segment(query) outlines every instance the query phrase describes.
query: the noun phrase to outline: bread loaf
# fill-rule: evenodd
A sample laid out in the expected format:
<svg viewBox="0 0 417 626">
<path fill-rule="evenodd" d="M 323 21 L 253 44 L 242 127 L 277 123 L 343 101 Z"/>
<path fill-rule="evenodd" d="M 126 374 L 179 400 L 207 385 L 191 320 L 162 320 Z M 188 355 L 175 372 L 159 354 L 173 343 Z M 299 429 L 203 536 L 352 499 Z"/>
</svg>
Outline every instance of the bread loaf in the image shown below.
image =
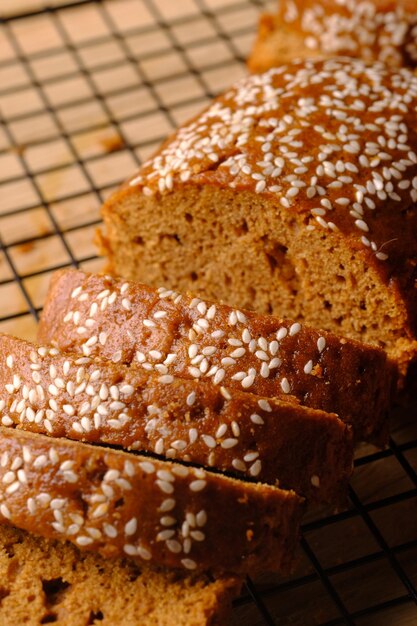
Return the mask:
<svg viewBox="0 0 417 626">
<path fill-rule="evenodd" d="M 400 67 L 404 65 L 417 66 L 417 7 L 414 0 L 279 0 L 276 14 L 263 14 L 260 18 L 257 38 L 248 62 L 251 71 L 261 72 L 300 57 L 330 57 L 340 55 L 352 57 L 360 57 L 367 61 L 381 61 L 395 67 Z"/>
<path fill-rule="evenodd" d="M 189 288 L 204 298 L 222 300 L 235 306 L 277 314 L 383 347 L 403 370 L 416 354 L 417 279 L 417 77 L 410 70 L 390 70 L 385 65 L 345 59 L 299 61 L 244 79 L 220 96 L 201 115 L 182 127 L 138 173 L 103 206 L 104 229 L 103 250 L 108 254 L 111 272 L 130 278 L 180 291 Z"/>
<path fill-rule="evenodd" d="M 294 395 L 305 405 L 337 414 L 353 427 L 356 439 L 371 439 L 380 443 L 385 442 L 387 430 L 386 414 L 392 385 L 392 370 L 382 350 L 368 347 L 293 322 L 207 302 L 192 296 L 77 271 L 63 271 L 55 274 L 46 300 L 38 335 L 40 342 L 53 344 L 63 350 L 91 356 L 100 355 L 117 363 L 132 363 L 146 370 L 200 381 L 209 380 L 216 385 L 269 397 Z"/>
<path fill-rule="evenodd" d="M 40 347 L 6 335 L 0 335 L 0 418 L 3 426 L 15 426 L 34 432 L 95 443 L 109 444 L 127 449 L 145 451 L 202 465 L 292 489 L 314 501 L 337 503 L 346 500 L 347 486 L 353 464 L 353 450 L 351 430 L 337 416 L 276 399 L 268 399 L 190 379 L 177 379 L 166 374 L 161 375 L 95 358 L 61 354 L 54 348 Z"/>
<path fill-rule="evenodd" d="M 239 592 L 241 581 L 237 576 L 218 576 L 215 581 L 210 575 L 183 573 L 154 568 L 145 563 L 139 564 L 127 559 L 111 559 L 87 552 L 80 553 L 73 544 L 44 539 L 5 525 L 0 525 L 0 564 L 1 586 L 0 621 L 2 626 L 38 626 L 52 622 L 58 626 L 142 626 L 181 626 L 224 626 L 227 622 L 231 601 Z"/>
<path fill-rule="evenodd" d="M 54 439 L 21 430 L 0 427 L 0 521 L 48 538 L 71 541 L 79 548 L 97 552 L 106 557 L 127 557 L 140 562 L 152 560 L 153 564 L 186 570 L 244 573 L 264 571 L 288 571 L 292 566 L 303 507 L 302 500 L 294 492 L 281 490 L 271 486 L 240 481 L 195 468 L 64 439 Z"/>
</svg>

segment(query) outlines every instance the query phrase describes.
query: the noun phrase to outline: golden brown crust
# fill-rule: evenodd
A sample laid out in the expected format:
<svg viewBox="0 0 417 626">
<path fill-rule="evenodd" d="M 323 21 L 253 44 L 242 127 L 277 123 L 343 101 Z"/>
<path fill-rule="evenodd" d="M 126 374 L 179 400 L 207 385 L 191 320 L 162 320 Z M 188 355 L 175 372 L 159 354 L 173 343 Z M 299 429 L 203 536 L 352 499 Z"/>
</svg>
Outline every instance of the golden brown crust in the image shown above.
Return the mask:
<svg viewBox="0 0 417 626">
<path fill-rule="evenodd" d="M 52 621 L 59 626 L 87 626 L 95 619 L 104 626 L 171 626 L 174 613 L 176 626 L 219 626 L 226 624 L 232 598 L 238 595 L 242 582 L 238 577 L 225 576 L 214 579 L 207 575 L 187 575 L 143 565 L 124 559 L 107 559 L 93 553 L 79 552 L 73 545 L 33 536 L 26 532 L 0 524 L 0 566 L 2 601 L 0 605 L 0 621 L 3 626 L 16 626 L 24 623 L 28 626 L 37 626 Z"/>
<path fill-rule="evenodd" d="M 99 354 L 106 358 L 123 363 L 131 363 L 149 370 L 199 380 L 210 380 L 215 384 L 268 397 L 292 393 L 305 405 L 329 412 L 333 411 L 353 427 L 357 439 L 373 438 L 383 443 L 387 431 L 386 412 L 390 401 L 393 373 L 383 351 L 285 320 L 233 309 L 225 305 L 214 304 L 186 295 L 77 271 L 63 271 L 55 274 L 47 298 L 39 330 L 39 340 L 44 343 L 51 343 L 63 350 L 92 355 Z M 91 332 L 86 325 L 86 319 L 94 319 Z"/>
<path fill-rule="evenodd" d="M 257 37 L 248 61 L 249 68 L 254 72 L 260 72 L 287 62 L 293 58 L 317 57 L 326 58 L 339 55 L 362 58 L 368 62 L 382 61 L 394 67 L 417 66 L 417 13 L 414 0 L 360 0 L 284 0 L 280 0 L 276 15 L 265 14 L 260 17 Z"/>
<path fill-rule="evenodd" d="M 86 442 L 108 444 L 131 450 L 145 451 L 209 467 L 291 489 L 315 501 L 338 503 L 344 502 L 353 463 L 353 446 L 350 428 L 333 415 L 303 407 L 297 403 L 263 398 L 203 382 L 156 375 L 141 369 L 92 358 L 64 354 L 0 334 L 0 412 L 2 424 L 56 437 L 65 437 Z"/>
<path fill-rule="evenodd" d="M 97 552 L 107 557 L 126 556 L 140 562 L 152 560 L 154 564 L 183 570 L 243 572 L 291 570 L 303 507 L 302 500 L 294 492 L 281 490 L 270 486 L 243 482 L 194 468 L 63 439 L 51 439 L 38 434 L 0 427 L 0 520 L 52 539 L 69 540 L 80 548 Z"/>
</svg>

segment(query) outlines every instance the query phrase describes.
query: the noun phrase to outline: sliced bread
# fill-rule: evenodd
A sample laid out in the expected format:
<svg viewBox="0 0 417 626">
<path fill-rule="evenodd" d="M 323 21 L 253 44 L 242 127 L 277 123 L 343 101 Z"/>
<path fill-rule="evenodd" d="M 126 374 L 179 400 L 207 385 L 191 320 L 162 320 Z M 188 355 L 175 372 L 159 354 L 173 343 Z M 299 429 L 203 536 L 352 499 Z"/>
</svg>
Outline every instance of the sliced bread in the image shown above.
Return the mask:
<svg viewBox="0 0 417 626">
<path fill-rule="evenodd" d="M 101 359 L 60 353 L 56 348 L 41 347 L 6 335 L 0 335 L 0 415 L 2 426 L 16 426 L 29 431 L 95 443 L 109 444 L 127 449 L 151 452 L 170 458 L 200 464 L 295 490 L 309 499 L 322 502 L 339 503 L 344 501 L 353 464 L 353 446 L 351 429 L 334 415 L 277 399 L 269 399 L 191 379 L 178 379 L 168 374 L 158 374 Z"/>
<path fill-rule="evenodd" d="M 200 469 L 63 439 L 55 439 L 17 429 L 0 427 L 0 521 L 48 538 L 72 541 L 78 548 L 97 552 L 106 557 L 126 556 L 139 562 L 151 561 L 155 564 L 185 570 L 243 573 L 265 571 L 289 571 L 292 567 L 304 502 L 294 493 L 263 484 L 244 482 Z"/>
<path fill-rule="evenodd" d="M 77 271 L 66 270 L 55 273 L 45 304 L 38 335 L 39 342 L 52 344 L 63 350 L 90 356 L 100 355 L 117 363 L 133 364 L 147 371 L 158 372 L 161 376 L 172 375 L 197 380 L 208 380 L 216 385 L 269 397 L 295 395 L 303 405 L 337 414 L 353 428 L 355 438 L 384 443 L 387 435 L 386 413 L 390 402 L 394 378 L 393 368 L 382 350 L 280 318 L 235 309 L 222 304 L 214 304 L 189 295 L 181 295 L 170 290 L 152 288 L 145 285 Z"/>
<path fill-rule="evenodd" d="M 417 353 L 417 75 L 406 69 L 393 70 L 381 63 L 365 63 L 358 59 L 337 58 L 293 61 L 259 75 L 245 77 L 211 103 L 205 111 L 179 129 L 103 207 L 104 230 L 103 251 L 109 258 L 109 269 L 114 274 L 179 291 L 189 289 L 206 299 L 223 300 L 231 305 L 279 315 L 383 347 L 404 372 Z"/>
</svg>

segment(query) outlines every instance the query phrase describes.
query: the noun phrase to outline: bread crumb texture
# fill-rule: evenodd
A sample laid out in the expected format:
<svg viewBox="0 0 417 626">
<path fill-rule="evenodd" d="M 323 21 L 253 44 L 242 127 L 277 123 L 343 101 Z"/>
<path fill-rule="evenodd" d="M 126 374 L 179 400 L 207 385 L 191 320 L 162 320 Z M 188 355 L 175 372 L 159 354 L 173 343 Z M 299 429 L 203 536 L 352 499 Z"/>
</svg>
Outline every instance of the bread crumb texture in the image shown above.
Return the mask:
<svg viewBox="0 0 417 626">
<path fill-rule="evenodd" d="M 0 623 L 4 626 L 39 626 L 43 624 L 55 624 L 59 626 L 183 626 L 214 626 L 223 624 L 233 596 L 239 592 L 240 582 L 237 578 L 225 577 L 214 580 L 206 576 L 188 576 L 136 564 L 126 560 L 105 559 L 90 553 L 80 553 L 73 545 L 48 540 L 30 535 L 23 531 L 0 525 Z"/>
</svg>

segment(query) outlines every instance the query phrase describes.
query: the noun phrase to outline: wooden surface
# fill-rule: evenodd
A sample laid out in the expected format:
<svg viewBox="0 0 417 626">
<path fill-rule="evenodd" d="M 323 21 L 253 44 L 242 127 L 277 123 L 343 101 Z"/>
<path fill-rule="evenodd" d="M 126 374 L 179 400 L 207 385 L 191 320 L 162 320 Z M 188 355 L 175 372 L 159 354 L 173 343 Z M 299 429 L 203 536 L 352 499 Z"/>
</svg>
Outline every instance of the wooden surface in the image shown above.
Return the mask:
<svg viewBox="0 0 417 626">
<path fill-rule="evenodd" d="M 100 3 L 86 2 L 84 6 L 8 21 L 0 29 L 0 109 L 6 127 L 0 130 L 0 236 L 6 251 L 0 251 L 0 331 L 31 339 L 36 335 L 36 321 L 28 306 L 27 297 L 37 311 L 41 308 L 53 268 L 69 265 L 75 259 L 87 270 L 101 269 L 102 261 L 97 258 L 92 238 L 99 223 L 99 205 L 109 192 L 152 152 L 169 131 L 202 108 L 212 94 L 218 92 L 245 73 L 243 60 L 251 45 L 260 4 L 236 0 L 174 1 L 108 0 Z M 399 462 L 417 469 L 417 431 L 415 410 L 407 409 L 394 419 L 394 441 L 406 448 L 400 461 L 393 453 L 358 468 L 351 483 L 361 503 L 370 510 L 366 521 L 351 504 L 351 517 L 328 517 L 331 511 L 310 512 L 305 523 L 322 518 L 328 519 L 319 527 L 306 526 L 305 539 L 349 612 L 358 613 L 355 623 L 368 626 L 409 626 L 417 624 L 417 608 L 413 602 L 402 600 L 407 592 L 368 526 L 375 523 L 382 537 L 415 585 L 417 581 L 417 481 Z M 300 551 L 300 565 L 293 579 L 299 582 L 276 590 L 284 581 L 267 575 L 256 582 L 267 606 L 281 626 L 310 626 L 335 620 L 341 615 L 305 555 Z M 260 612 L 246 595 L 235 606 L 232 626 L 262 626 Z M 0 0 L 0 10 L 3 16 L 63 3 L 59 2 Z M 365 613 L 368 608 L 396 598 L 396 607 Z M 363 456 L 376 451 L 363 447 L 357 454 Z"/>
</svg>

